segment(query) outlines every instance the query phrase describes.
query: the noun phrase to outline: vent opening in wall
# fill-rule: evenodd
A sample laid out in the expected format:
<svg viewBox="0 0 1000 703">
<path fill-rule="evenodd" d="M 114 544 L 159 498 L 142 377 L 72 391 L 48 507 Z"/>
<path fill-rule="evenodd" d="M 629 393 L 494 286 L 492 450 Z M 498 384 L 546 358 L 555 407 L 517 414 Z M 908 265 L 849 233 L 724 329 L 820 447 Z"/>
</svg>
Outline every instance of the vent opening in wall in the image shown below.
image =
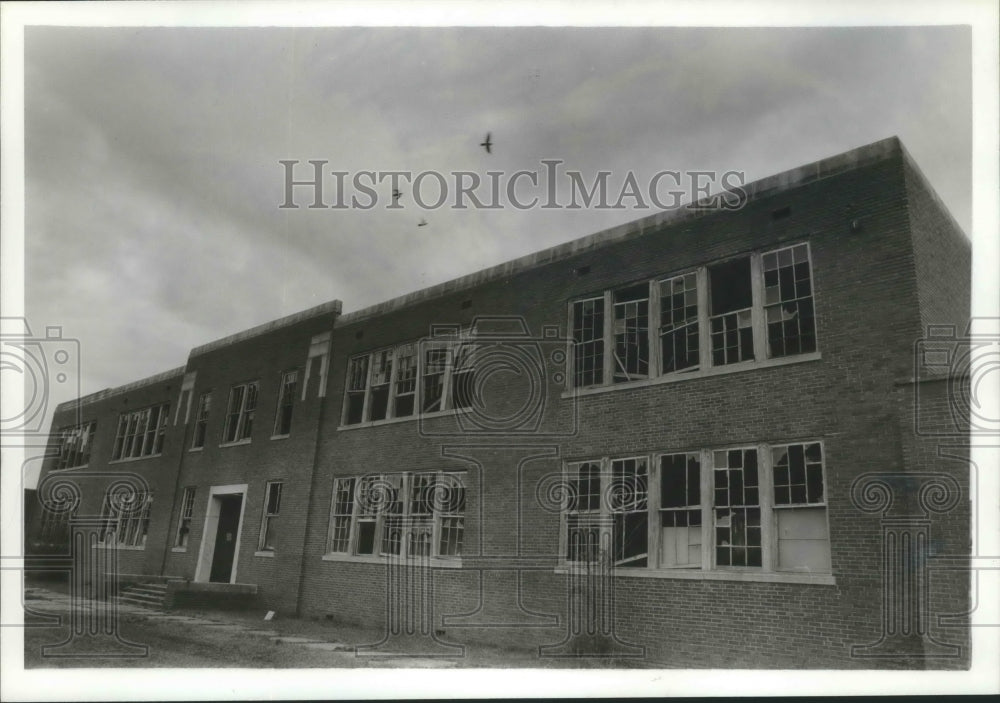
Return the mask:
<svg viewBox="0 0 1000 703">
<path fill-rule="evenodd" d="M 782 219 L 787 217 L 791 215 L 791 210 L 790 206 L 784 206 L 786 207 L 779 208 L 772 211 L 771 216 L 773 220 L 777 220 Z"/>
</svg>

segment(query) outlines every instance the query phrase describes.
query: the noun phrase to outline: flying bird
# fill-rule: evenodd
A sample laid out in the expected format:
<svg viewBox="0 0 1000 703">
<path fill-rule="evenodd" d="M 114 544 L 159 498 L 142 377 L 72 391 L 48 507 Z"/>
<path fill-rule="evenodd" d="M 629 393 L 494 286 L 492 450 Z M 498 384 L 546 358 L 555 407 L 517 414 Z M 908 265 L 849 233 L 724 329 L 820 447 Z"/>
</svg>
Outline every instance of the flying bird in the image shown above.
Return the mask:
<svg viewBox="0 0 1000 703">
<path fill-rule="evenodd" d="M 428 224 L 426 220 L 425 219 L 421 219 L 417 226 L 420 227 L 426 226 Z"/>
<path fill-rule="evenodd" d="M 488 154 L 491 153 L 491 144 L 492 146 L 491 138 L 491 134 L 492 133 L 488 132 L 484 142 L 480 143 L 480 146 L 483 146 Z"/>
</svg>

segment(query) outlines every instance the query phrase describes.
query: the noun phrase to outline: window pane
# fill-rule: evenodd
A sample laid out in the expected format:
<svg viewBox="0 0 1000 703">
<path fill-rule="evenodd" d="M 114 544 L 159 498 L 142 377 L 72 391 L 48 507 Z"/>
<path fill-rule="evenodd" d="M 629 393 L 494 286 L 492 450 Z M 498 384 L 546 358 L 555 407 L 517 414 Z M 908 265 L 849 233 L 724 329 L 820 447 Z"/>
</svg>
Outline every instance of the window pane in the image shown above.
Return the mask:
<svg viewBox="0 0 1000 703">
<path fill-rule="evenodd" d="M 649 326 L 648 313 L 648 284 L 640 284 L 621 291 L 616 291 L 614 295 L 614 382 L 621 382 L 648 377 Z"/>
<path fill-rule="evenodd" d="M 603 340 L 604 316 L 604 301 L 602 297 L 573 303 L 574 369 L 573 386 L 578 387 L 603 384 L 604 344 Z"/>
<path fill-rule="evenodd" d="M 767 327 L 768 353 L 771 358 L 816 351 L 814 311 L 813 307 L 811 275 L 807 246 L 802 244 L 765 255 L 765 265 L 772 268 L 765 271 L 765 316 Z"/>
</svg>

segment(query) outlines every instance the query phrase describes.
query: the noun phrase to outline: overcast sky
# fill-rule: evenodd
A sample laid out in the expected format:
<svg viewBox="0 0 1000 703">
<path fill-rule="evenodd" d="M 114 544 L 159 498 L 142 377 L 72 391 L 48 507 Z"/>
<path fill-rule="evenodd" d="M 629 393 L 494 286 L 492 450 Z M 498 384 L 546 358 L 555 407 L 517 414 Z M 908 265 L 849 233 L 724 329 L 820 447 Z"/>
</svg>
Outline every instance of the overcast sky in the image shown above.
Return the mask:
<svg viewBox="0 0 1000 703">
<path fill-rule="evenodd" d="M 555 158 L 590 178 L 605 169 L 619 185 L 629 169 L 646 179 L 661 170 L 715 169 L 744 171 L 749 181 L 897 134 L 967 233 L 970 221 L 971 118 L 970 35 L 966 28 L 803 29 L 407 28 L 254 29 L 29 27 L 25 32 L 26 230 L 26 315 L 36 330 L 56 324 L 82 344 L 81 392 L 85 394 L 182 365 L 191 347 L 338 297 L 346 312 L 649 214 L 651 210 L 418 210 L 406 192 L 402 210 L 385 210 L 389 186 L 379 187 L 383 199 L 374 210 L 284 210 L 284 159 L 300 159 L 299 177 L 309 176 L 308 158 L 328 160 L 327 170 L 540 171 L 542 158 Z M 494 143 L 492 155 L 478 146 L 489 130 Z M 300 188 L 295 198 L 304 205 L 311 194 Z"/>
</svg>

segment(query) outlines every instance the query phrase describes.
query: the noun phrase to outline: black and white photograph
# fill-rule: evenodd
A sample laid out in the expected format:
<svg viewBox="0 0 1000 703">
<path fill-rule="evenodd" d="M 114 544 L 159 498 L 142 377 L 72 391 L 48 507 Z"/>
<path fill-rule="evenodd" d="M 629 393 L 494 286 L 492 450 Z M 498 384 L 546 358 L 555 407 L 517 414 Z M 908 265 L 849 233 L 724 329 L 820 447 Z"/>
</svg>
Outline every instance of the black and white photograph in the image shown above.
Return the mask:
<svg viewBox="0 0 1000 703">
<path fill-rule="evenodd" d="M 449 698 L 999 693 L 1000 307 L 998 303 L 998 7 L 996 2 L 753 2 L 11 3 L 0 4 L 2 24 L 2 611 L 3 700 Z"/>
</svg>

